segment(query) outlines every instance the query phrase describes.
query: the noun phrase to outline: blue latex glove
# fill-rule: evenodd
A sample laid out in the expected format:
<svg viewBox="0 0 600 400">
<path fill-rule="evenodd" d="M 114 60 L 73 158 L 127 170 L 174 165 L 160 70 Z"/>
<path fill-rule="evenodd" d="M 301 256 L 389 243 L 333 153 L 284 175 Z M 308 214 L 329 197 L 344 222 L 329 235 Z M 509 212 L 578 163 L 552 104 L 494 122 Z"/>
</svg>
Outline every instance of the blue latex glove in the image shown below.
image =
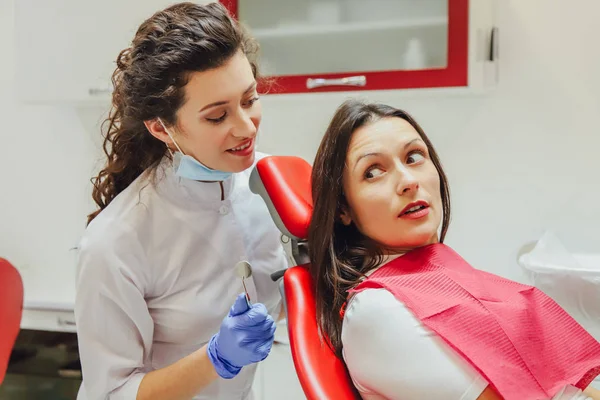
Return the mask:
<svg viewBox="0 0 600 400">
<path fill-rule="evenodd" d="M 227 316 L 222 322 L 219 332 L 214 335 L 209 342 L 207 350 L 208 355 L 216 371 L 222 378 L 230 379 L 236 376 L 243 366 L 262 361 L 267 357 L 273 344 L 276 325 L 274 321 L 263 304 L 255 303 L 250 309 L 242 292 L 236 299 Z"/>
</svg>

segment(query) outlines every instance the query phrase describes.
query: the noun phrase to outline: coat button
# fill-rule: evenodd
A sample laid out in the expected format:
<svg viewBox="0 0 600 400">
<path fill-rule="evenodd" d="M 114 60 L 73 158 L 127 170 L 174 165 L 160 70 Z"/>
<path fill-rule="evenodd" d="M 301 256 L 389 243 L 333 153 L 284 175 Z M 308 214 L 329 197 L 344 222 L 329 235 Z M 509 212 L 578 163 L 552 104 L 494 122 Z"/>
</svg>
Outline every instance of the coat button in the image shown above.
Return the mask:
<svg viewBox="0 0 600 400">
<path fill-rule="evenodd" d="M 225 206 L 227 205 L 221 205 L 219 209 L 219 213 L 222 215 L 226 215 L 229 211 L 229 207 Z"/>
</svg>

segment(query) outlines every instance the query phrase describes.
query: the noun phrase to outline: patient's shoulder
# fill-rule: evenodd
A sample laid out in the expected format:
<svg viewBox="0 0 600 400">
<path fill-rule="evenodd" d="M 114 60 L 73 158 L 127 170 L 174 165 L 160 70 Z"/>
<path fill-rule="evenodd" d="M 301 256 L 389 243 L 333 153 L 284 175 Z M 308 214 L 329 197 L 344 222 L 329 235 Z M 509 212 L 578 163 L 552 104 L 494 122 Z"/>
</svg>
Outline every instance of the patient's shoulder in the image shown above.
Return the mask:
<svg viewBox="0 0 600 400">
<path fill-rule="evenodd" d="M 402 302 L 397 299 L 392 293 L 385 289 L 378 289 L 367 289 L 351 296 L 348 301 L 344 316 L 344 325 L 352 325 L 354 326 L 386 323 L 392 314 L 396 318 L 408 318 L 414 321 L 415 318 Z"/>
<path fill-rule="evenodd" d="M 403 354 L 407 360 L 417 355 L 421 347 L 428 345 L 423 340 L 432 334 L 414 315 L 402 301 L 398 300 L 388 289 L 365 289 L 350 298 L 344 315 L 341 338 L 347 361 L 351 363 L 363 359 L 368 352 L 370 356 L 387 357 L 390 352 Z"/>
</svg>

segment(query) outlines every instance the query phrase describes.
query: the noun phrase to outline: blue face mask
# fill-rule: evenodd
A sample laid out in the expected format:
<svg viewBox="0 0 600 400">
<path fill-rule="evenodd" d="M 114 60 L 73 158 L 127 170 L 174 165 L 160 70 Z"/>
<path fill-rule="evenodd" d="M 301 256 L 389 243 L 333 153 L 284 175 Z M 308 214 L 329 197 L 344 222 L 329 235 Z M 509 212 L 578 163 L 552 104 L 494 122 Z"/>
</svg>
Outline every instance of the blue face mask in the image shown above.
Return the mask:
<svg viewBox="0 0 600 400">
<path fill-rule="evenodd" d="M 166 133 L 167 133 L 179 151 L 173 154 L 173 167 L 177 176 L 191 180 L 217 182 L 218 181 L 223 181 L 230 177 L 233 173 L 210 169 L 189 155 L 185 155 L 163 123 L 162 120 L 158 119 Z"/>
<path fill-rule="evenodd" d="M 188 179 L 200 181 L 223 181 L 230 177 L 233 173 L 229 172 L 225 172 L 208 168 L 192 157 L 188 155 L 184 155 L 181 150 L 173 154 L 173 167 L 177 176 Z"/>
</svg>

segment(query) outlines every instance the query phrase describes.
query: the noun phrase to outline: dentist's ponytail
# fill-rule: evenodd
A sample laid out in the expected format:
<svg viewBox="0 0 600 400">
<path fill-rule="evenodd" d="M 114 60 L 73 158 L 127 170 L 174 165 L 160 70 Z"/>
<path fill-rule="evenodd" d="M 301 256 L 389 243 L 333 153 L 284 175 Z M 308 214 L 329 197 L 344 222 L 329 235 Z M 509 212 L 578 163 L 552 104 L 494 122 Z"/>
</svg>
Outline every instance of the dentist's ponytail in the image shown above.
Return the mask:
<svg viewBox="0 0 600 400">
<path fill-rule="evenodd" d="M 114 89 L 110 114 L 104 123 L 105 135 L 103 148 L 107 159 L 104 168 L 92 179 L 93 187 L 92 197 L 99 208 L 88 216 L 88 224 L 120 193 L 145 171 L 154 170 L 164 157 L 169 155 L 165 144 L 151 135 L 146 128 L 144 122 L 158 117 L 171 126 L 176 124 L 176 113 L 184 102 L 184 88 L 191 72 L 210 70 L 221 66 L 240 50 L 247 55 L 256 78 L 258 73 L 254 55 L 258 47 L 254 41 L 229 15 L 226 9 L 219 3 L 200 5 L 192 3 L 179 3 L 156 13 L 140 26 L 130 47 L 120 52 L 117 61 L 117 67 L 112 77 Z"/>
</svg>

